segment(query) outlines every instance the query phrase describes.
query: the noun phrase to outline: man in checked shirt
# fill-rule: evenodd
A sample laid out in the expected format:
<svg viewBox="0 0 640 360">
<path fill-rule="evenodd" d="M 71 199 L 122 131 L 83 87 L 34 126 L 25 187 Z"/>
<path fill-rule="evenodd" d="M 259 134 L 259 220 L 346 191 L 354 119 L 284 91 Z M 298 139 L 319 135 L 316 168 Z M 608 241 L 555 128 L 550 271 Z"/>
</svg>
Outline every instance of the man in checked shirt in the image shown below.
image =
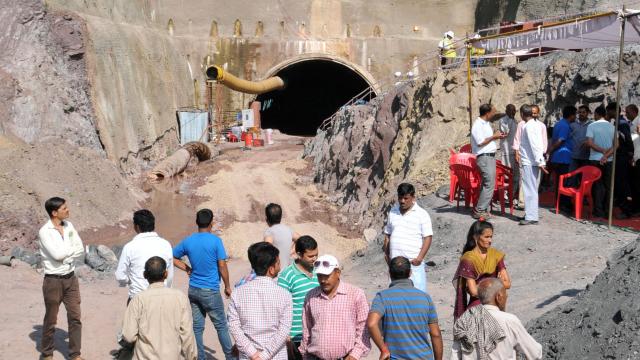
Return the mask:
<svg viewBox="0 0 640 360">
<path fill-rule="evenodd" d="M 275 280 L 280 270 L 279 250 L 271 244 L 266 242 L 259 242 L 250 246 L 248 250 L 248 258 L 256 275 L 255 279 L 239 287 L 233 292 L 228 310 L 229 330 L 235 341 L 239 352 L 239 359 L 262 360 L 268 359 L 287 360 L 288 355 L 286 346 L 292 322 L 292 300 L 289 292 L 277 285 Z"/>
<path fill-rule="evenodd" d="M 366 322 L 369 310 L 369 305 L 363 290 L 340 280 L 341 272 L 338 261 L 333 255 L 323 255 L 313 264 L 320 286 L 311 290 L 307 294 L 303 310 L 303 338 L 299 350 L 305 360 L 334 360 L 338 359 L 355 360 L 366 357 L 371 348 L 369 334 L 366 326 Z"/>
</svg>

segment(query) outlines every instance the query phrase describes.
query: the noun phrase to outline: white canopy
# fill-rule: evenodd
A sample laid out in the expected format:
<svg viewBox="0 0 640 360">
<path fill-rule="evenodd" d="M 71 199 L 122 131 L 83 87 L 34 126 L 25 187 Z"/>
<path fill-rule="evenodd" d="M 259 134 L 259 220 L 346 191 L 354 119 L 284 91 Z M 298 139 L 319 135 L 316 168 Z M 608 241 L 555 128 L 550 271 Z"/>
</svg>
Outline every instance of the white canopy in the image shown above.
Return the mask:
<svg viewBox="0 0 640 360">
<path fill-rule="evenodd" d="M 640 43 L 640 11 L 631 10 L 611 12 L 548 25 L 544 25 L 528 30 L 521 30 L 510 33 L 487 36 L 471 41 L 474 46 L 483 48 L 491 52 L 505 51 L 512 52 L 519 50 L 525 50 L 542 48 L 569 49 L 585 49 L 618 46 L 620 38 L 620 19 L 624 16 L 627 20 L 627 25 L 625 33 L 625 43 Z"/>
</svg>

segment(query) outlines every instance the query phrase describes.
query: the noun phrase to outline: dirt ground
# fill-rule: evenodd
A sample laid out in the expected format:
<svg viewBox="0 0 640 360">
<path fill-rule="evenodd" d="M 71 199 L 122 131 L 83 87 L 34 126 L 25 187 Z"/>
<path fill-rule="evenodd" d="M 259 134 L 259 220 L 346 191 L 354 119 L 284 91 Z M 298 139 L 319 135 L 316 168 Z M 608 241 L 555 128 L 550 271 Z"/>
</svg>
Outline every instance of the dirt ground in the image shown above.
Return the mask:
<svg viewBox="0 0 640 360">
<path fill-rule="evenodd" d="M 304 175 L 307 165 L 300 157 L 302 146 L 299 138 L 280 138 L 281 142 L 275 147 L 243 151 L 236 145 L 224 147 L 220 156 L 216 160 L 203 163 L 188 172 L 179 182 L 145 187 L 152 199 L 148 206 L 156 215 L 159 233 L 174 243 L 193 230 L 193 215 L 198 208 L 211 207 L 217 215 L 216 224 L 229 252 L 233 257 L 229 264 L 232 284 L 249 271 L 245 253 L 248 244 L 260 240 L 266 226 L 262 209 L 267 202 L 277 202 L 283 205 L 285 212 L 284 221 L 300 233 L 314 236 L 320 242 L 320 252 L 336 254 L 344 261 L 344 280 L 364 288 L 370 300 L 376 292 L 388 286 L 388 278 L 378 242 L 368 244 L 347 224 L 341 223 L 341 214 L 326 203 L 325 198 Z M 567 301 L 584 289 L 604 267 L 609 254 L 635 238 L 637 234 L 617 230 L 609 231 L 601 226 L 577 222 L 541 209 L 541 226 L 521 227 L 509 216 L 493 219 L 496 230 L 494 246 L 507 253 L 506 262 L 514 284 L 509 293 L 509 310 L 526 322 Z M 0 290 L 3 305 L 0 309 L 0 322 L 9 325 L 0 328 L 0 358 L 36 358 L 44 308 L 41 296 L 41 275 L 21 262 L 15 268 L 0 267 Z M 437 306 L 445 341 L 445 359 L 450 349 L 453 295 L 451 281 L 467 230 L 472 221 L 469 214 L 444 200 L 432 195 L 419 200 L 420 204 L 430 212 L 434 226 L 434 243 L 427 257 L 435 265 L 428 268 L 429 291 Z M 83 353 L 87 359 L 110 359 L 109 352 L 116 348 L 115 336 L 120 325 L 126 301 L 126 289 L 118 287 L 111 274 L 81 282 L 83 317 Z M 106 243 L 112 245 L 127 242 L 132 235 L 130 222 L 123 222 L 95 231 L 91 229 L 82 233 L 85 243 Z M 211 359 L 220 359 L 220 351 L 213 327 L 209 322 L 205 335 L 205 342 Z M 66 322 L 63 310 L 60 315 L 56 343 L 60 349 L 66 349 Z M 173 286 L 187 291 L 187 276 L 178 271 Z M 378 359 L 375 345 L 367 359 Z M 62 359 L 63 355 L 57 351 L 54 358 Z"/>
</svg>

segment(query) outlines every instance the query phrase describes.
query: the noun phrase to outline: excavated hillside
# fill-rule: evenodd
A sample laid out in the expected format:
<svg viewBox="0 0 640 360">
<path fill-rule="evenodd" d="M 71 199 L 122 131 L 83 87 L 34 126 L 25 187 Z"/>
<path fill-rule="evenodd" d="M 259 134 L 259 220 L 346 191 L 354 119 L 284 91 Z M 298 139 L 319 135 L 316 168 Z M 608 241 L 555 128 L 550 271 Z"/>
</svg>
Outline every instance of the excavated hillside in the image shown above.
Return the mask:
<svg viewBox="0 0 640 360">
<path fill-rule="evenodd" d="M 573 300 L 545 314 L 528 325 L 529 331 L 543 346 L 545 359 L 635 359 L 640 357 L 640 339 L 638 335 L 640 328 L 640 304 L 638 300 L 638 290 L 640 286 L 640 237 L 615 253 L 607 263 L 606 269 L 596 277 L 595 281 Z"/>
<path fill-rule="evenodd" d="M 143 199 L 142 192 L 134 188 L 115 165 L 106 158 L 96 127 L 96 119 L 90 96 L 90 86 L 86 71 L 85 23 L 72 13 L 48 11 L 40 0 L 24 0 L 18 1 L 0 0 L 0 103 L 0 254 L 7 254 L 16 246 L 33 248 L 39 226 L 47 219 L 42 204 L 51 196 L 61 196 L 69 200 L 75 226 L 81 230 L 113 224 L 129 214 Z"/>
<path fill-rule="evenodd" d="M 414 183 L 421 194 L 433 192 L 448 181 L 448 149 L 468 142 L 469 124 L 467 109 L 467 81 L 464 69 L 428 74 L 425 78 L 397 86 L 385 95 L 367 104 L 349 107 L 339 113 L 328 129 L 319 131 L 317 136 L 306 145 L 305 156 L 314 160 L 316 182 L 333 196 L 332 200 L 359 221 L 363 228 L 370 227 L 379 232 L 382 218 L 376 215 L 387 212 L 395 198 L 395 188 L 400 182 L 407 181 Z M 480 104 L 490 102 L 500 111 L 508 104 L 539 104 L 542 109 L 542 116 L 554 122 L 563 106 L 581 103 L 588 104 L 593 108 L 598 104 L 615 96 L 615 85 L 617 66 L 617 52 L 610 49 L 598 49 L 584 52 L 561 52 L 515 64 L 474 70 L 472 84 L 474 117 Z M 622 95 L 622 104 L 637 103 L 640 99 L 640 90 L 636 87 L 640 80 L 638 56 L 639 47 L 630 47 L 625 50 Z"/>
</svg>

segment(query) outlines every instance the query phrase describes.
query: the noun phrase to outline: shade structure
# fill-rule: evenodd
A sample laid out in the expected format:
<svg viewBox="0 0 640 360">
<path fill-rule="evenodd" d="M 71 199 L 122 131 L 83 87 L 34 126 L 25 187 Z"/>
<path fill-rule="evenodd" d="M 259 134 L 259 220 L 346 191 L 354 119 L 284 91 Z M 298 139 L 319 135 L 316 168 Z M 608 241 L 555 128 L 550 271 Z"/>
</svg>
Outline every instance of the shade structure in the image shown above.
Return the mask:
<svg viewBox="0 0 640 360">
<path fill-rule="evenodd" d="M 519 30 L 507 33 L 485 36 L 478 39 L 473 39 L 469 41 L 474 46 L 486 49 L 488 53 L 504 52 L 511 53 L 534 49 L 545 48 L 570 50 L 575 49 L 585 49 L 617 46 L 620 41 L 620 28 L 619 17 L 626 17 L 628 28 L 625 34 L 624 43 L 640 43 L 640 11 L 634 10 L 621 10 L 619 11 L 602 13 L 554 23 L 545 23 L 527 30 Z"/>
</svg>

